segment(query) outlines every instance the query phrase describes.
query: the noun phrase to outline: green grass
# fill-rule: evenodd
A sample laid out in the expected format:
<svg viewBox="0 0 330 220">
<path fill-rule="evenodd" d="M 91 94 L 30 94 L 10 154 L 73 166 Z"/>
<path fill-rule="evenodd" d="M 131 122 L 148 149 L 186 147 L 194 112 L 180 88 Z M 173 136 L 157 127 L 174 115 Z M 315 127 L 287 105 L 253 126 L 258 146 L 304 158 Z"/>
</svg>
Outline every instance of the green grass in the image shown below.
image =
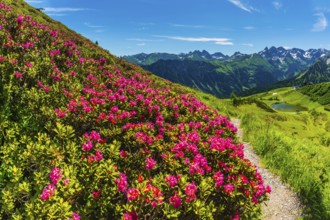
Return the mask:
<svg viewBox="0 0 330 220">
<path fill-rule="evenodd" d="M 319 103 L 323 105 L 325 105 L 330 104 L 330 82 L 328 83 L 322 83 L 314 85 L 310 85 L 303 87 L 300 89 L 298 90 L 302 93 L 308 96 L 311 100 Z"/>
<path fill-rule="evenodd" d="M 261 156 L 263 163 L 270 169 L 277 174 L 295 190 L 301 198 L 301 202 L 305 205 L 304 211 L 304 219 L 330 219 L 330 184 L 329 180 L 330 176 L 330 123 L 329 121 L 330 115 L 329 111 L 324 110 L 324 105 L 314 101 L 308 96 L 301 93 L 300 90 L 295 90 L 290 87 L 278 89 L 244 98 L 245 99 L 253 99 L 261 101 L 270 106 L 277 102 L 282 102 L 303 107 L 306 111 L 294 112 L 278 112 L 270 113 L 259 107 L 255 103 L 245 104 L 234 107 L 231 101 L 227 99 L 221 100 L 207 94 L 192 90 L 196 95 L 200 99 L 206 104 L 215 108 L 222 113 L 233 118 L 241 118 L 244 131 L 244 140 L 252 143 L 257 154 Z"/>
</svg>

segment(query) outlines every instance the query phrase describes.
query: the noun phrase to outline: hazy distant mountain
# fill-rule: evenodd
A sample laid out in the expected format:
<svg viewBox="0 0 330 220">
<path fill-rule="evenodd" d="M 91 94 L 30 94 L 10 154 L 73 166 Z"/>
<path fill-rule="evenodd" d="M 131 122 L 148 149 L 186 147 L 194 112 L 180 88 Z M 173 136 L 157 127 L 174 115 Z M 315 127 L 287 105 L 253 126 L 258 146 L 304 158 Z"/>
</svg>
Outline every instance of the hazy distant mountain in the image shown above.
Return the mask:
<svg viewBox="0 0 330 220">
<path fill-rule="evenodd" d="M 289 80 L 285 81 L 284 80 L 285 84 L 290 85 L 301 86 L 315 84 L 325 82 L 330 82 L 330 59 L 321 59 L 316 62 L 316 63 L 312 65 L 300 74 L 293 78 Z"/>
<path fill-rule="evenodd" d="M 223 61 L 234 60 L 237 58 L 247 57 L 250 54 L 243 54 L 239 52 L 235 52 L 232 56 L 224 55 L 223 53 L 219 52 L 212 54 L 204 50 L 202 51 L 197 50 L 187 53 L 174 54 L 166 53 L 154 53 L 148 54 L 142 53 L 134 55 L 123 56 L 124 59 L 136 64 L 141 65 L 149 65 L 158 61 L 159 60 L 182 60 L 186 59 L 204 61 Z M 313 63 L 317 59 L 323 56 L 330 54 L 330 50 L 320 49 L 314 49 L 304 50 L 296 48 L 288 49 L 281 47 L 265 47 L 267 48 L 257 53 L 266 59 L 273 62 L 274 64 L 283 65 L 287 59 L 290 59 L 298 61 L 302 63 Z M 284 66 L 281 67 L 284 69 Z"/>
<path fill-rule="evenodd" d="M 149 65 L 154 63 L 160 60 L 184 60 L 186 59 L 198 61 L 208 61 L 225 60 L 229 58 L 230 57 L 219 52 L 212 54 L 204 50 L 203 51 L 195 50 L 195 51 L 187 53 L 176 54 L 162 53 L 154 53 L 148 54 L 142 53 L 134 55 L 127 56 L 123 56 L 124 59 L 132 63 L 134 63 L 140 65 Z"/>
<path fill-rule="evenodd" d="M 314 49 L 304 50 L 296 48 L 290 49 L 286 49 L 282 47 L 275 47 L 267 48 L 267 46 L 264 50 L 257 53 L 269 61 L 278 71 L 277 76 L 278 80 L 283 80 L 291 78 L 299 74 L 303 70 L 310 65 L 315 63 L 317 60 L 330 54 L 330 50 L 320 49 Z"/>
<path fill-rule="evenodd" d="M 130 56 L 124 56 L 123 58 L 129 61 L 142 66 L 157 75 L 177 83 L 197 88 L 205 92 L 208 92 L 219 97 L 228 97 L 232 91 L 238 94 L 246 94 L 249 90 L 254 91 L 258 91 L 262 88 L 272 85 L 280 81 L 294 78 L 319 59 L 324 58 L 330 55 L 330 51 L 323 49 L 314 49 L 304 50 L 296 48 L 290 49 L 286 49 L 283 47 L 267 47 L 258 53 L 250 54 L 243 54 L 239 52 L 235 52 L 232 56 L 225 55 L 219 52 L 212 54 L 204 50 L 178 54 L 159 53 L 145 54 L 144 53 Z"/>
<path fill-rule="evenodd" d="M 215 95 L 219 97 L 228 97 L 231 92 L 239 93 L 251 88 L 277 82 L 277 80 L 273 75 L 274 69 L 267 61 L 257 54 L 249 55 L 249 59 L 239 60 L 228 62 L 219 62 L 221 61 L 211 62 L 199 61 L 187 59 L 183 60 L 160 60 L 150 65 L 142 66 L 146 69 L 156 74 L 173 82 L 179 83 L 191 87 L 199 88 L 198 89 Z"/>
</svg>

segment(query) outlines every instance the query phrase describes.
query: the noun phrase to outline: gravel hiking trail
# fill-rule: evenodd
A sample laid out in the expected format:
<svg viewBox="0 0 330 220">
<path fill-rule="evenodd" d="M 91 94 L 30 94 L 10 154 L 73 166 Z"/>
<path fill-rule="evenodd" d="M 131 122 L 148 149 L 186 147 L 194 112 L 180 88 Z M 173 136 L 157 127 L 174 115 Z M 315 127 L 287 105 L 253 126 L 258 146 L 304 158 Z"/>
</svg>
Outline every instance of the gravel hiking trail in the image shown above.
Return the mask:
<svg viewBox="0 0 330 220">
<path fill-rule="evenodd" d="M 298 198 L 296 194 L 291 190 L 289 186 L 283 183 L 280 178 L 272 173 L 261 164 L 260 161 L 259 156 L 254 153 L 253 148 L 249 143 L 243 142 L 243 132 L 240 126 L 240 119 L 232 119 L 231 121 L 238 129 L 237 135 L 244 145 L 244 152 L 245 158 L 249 159 L 252 164 L 256 165 L 258 170 L 262 176 L 265 184 L 271 187 L 272 191 L 269 197 L 269 200 L 262 205 L 262 220 L 294 220 L 299 219 L 302 215 L 302 207 Z"/>
</svg>

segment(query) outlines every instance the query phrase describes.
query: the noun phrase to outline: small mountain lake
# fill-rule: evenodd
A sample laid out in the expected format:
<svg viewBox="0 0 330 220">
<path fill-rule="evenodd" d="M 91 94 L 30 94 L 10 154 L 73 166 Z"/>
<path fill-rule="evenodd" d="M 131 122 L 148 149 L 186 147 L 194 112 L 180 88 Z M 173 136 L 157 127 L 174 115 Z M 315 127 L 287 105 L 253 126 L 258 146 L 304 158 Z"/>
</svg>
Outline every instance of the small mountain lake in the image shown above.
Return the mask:
<svg viewBox="0 0 330 220">
<path fill-rule="evenodd" d="M 276 103 L 271 106 L 271 107 L 276 110 L 281 111 L 291 112 L 302 111 L 306 111 L 307 109 L 303 107 L 299 106 L 297 106 L 285 103 Z"/>
</svg>

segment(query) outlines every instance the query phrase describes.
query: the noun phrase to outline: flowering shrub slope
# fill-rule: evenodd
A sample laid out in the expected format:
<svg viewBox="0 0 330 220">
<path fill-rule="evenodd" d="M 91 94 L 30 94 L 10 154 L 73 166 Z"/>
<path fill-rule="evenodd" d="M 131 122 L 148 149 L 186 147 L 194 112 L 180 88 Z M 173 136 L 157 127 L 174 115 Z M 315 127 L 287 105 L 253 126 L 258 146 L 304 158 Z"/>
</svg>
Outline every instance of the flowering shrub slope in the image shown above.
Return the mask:
<svg viewBox="0 0 330 220">
<path fill-rule="evenodd" d="M 145 219 L 245 219 L 258 218 L 261 202 L 265 200 L 270 189 L 264 185 L 261 176 L 253 165 L 244 158 L 243 145 L 237 142 L 235 133 L 237 129 L 227 119 L 185 92 L 184 88 L 153 76 L 138 67 L 122 61 L 88 41 L 50 26 L 36 22 L 32 17 L 18 13 L 7 4 L 0 1 L 0 154 L 1 158 L 0 171 L 0 217 L 4 219 Z"/>
</svg>

